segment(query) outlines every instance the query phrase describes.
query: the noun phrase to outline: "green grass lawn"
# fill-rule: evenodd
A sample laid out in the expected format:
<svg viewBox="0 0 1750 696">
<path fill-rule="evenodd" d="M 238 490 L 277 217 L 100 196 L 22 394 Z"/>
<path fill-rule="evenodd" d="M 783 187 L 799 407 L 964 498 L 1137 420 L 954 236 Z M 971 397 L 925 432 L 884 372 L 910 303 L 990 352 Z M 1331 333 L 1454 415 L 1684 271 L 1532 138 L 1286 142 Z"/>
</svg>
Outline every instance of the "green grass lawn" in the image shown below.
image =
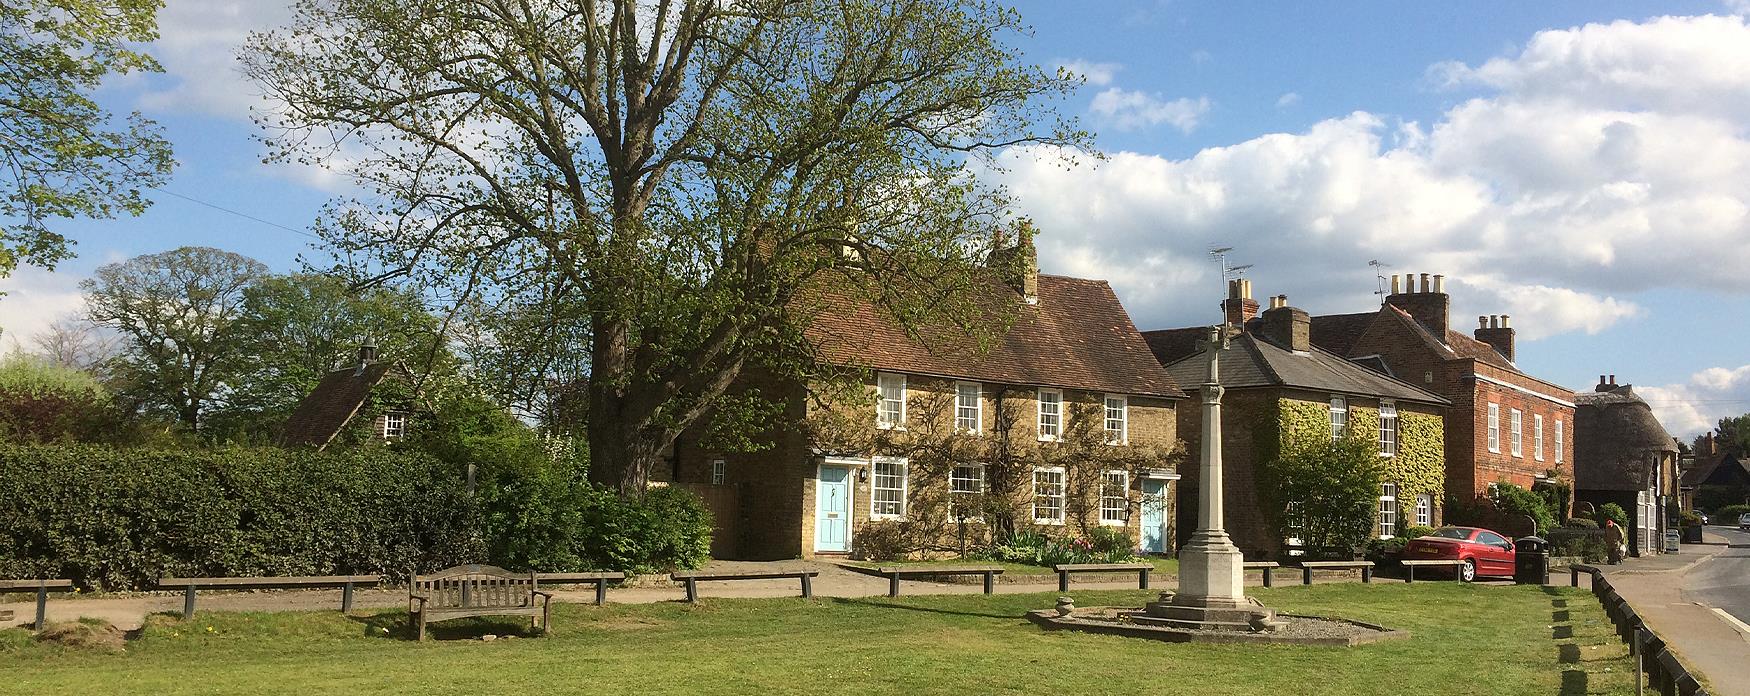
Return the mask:
<svg viewBox="0 0 1750 696">
<path fill-rule="evenodd" d="M 973 560 L 950 559 L 934 561 L 862 562 L 852 562 L 848 564 L 866 567 L 902 566 L 909 568 L 924 568 L 938 566 L 993 565 L 1004 569 L 1004 575 L 1055 575 L 1055 571 L 1050 567 L 1008 562 Z M 1151 562 L 1155 567 L 1155 573 L 1176 576 L 1178 572 L 1178 559 L 1148 557 L 1139 562 Z M 1115 581 L 1126 577 L 1122 573 L 1112 574 Z"/>
<path fill-rule="evenodd" d="M 707 600 L 697 605 L 558 606 L 552 636 L 488 642 L 460 638 L 514 631 L 517 624 L 467 620 L 437 624 L 439 640 L 418 644 L 400 638 L 407 616 L 399 611 L 347 618 L 337 613 L 206 614 L 190 622 L 157 615 L 121 655 L 40 644 L 20 630 L 0 631 L 0 682 L 9 693 L 30 694 L 154 693 L 360 694 L 758 693 L 1127 694 L 1632 694 L 1632 669 L 1593 596 L 1564 588 L 1492 587 L 1432 583 L 1336 584 L 1257 590 L 1256 595 L 1282 612 L 1347 616 L 1409 631 L 1413 638 L 1353 648 L 1176 644 L 1083 634 L 1044 632 L 1020 618 L 1026 610 L 1050 607 L 1056 593 L 853 599 Z M 1149 592 L 1076 592 L 1078 604 L 1140 604 Z"/>
</svg>

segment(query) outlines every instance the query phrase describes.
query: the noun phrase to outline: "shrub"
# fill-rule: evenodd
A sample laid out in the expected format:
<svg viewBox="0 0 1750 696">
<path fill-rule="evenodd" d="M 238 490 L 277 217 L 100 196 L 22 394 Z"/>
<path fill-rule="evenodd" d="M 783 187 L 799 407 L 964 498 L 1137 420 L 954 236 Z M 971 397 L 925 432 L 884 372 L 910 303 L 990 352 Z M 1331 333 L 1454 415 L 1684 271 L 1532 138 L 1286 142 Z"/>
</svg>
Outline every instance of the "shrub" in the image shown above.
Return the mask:
<svg viewBox="0 0 1750 696">
<path fill-rule="evenodd" d="M 1565 520 L 1563 524 L 1563 528 L 1574 529 L 1598 529 L 1599 525 L 1596 521 L 1589 519 L 1576 517 Z"/>
<path fill-rule="evenodd" d="M 59 365 L 42 358 L 16 353 L 0 358 L 0 438 L 29 442 L 71 441 L 92 439 L 104 434 L 119 415 L 110 407 L 110 396 L 94 377 L 84 371 Z"/>
<path fill-rule="evenodd" d="M 1750 512 L 1750 505 L 1738 504 L 1718 507 L 1713 514 L 1714 519 L 1716 524 L 1736 524 L 1737 518 L 1742 515 Z"/>
<path fill-rule="evenodd" d="M 1548 540 L 1551 544 L 1553 556 L 1568 557 L 1579 557 L 1588 562 L 1601 562 L 1607 560 L 1609 546 L 1605 539 L 1605 532 L 1596 528 L 1579 528 L 1565 527 L 1552 530 L 1548 533 Z"/>
<path fill-rule="evenodd" d="M 1088 540 L 1092 545 L 1094 552 L 1104 556 L 1117 556 L 1123 558 L 1128 558 L 1132 556 L 1136 547 L 1135 542 L 1126 529 L 1115 527 L 1095 527 L 1089 531 Z"/>
<path fill-rule="evenodd" d="M 1435 530 L 1431 527 L 1416 525 L 1410 525 L 1403 528 L 1401 532 L 1398 536 L 1406 541 L 1424 536 L 1431 535 Z"/>
<path fill-rule="evenodd" d="M 1087 537 L 1071 537 L 1055 538 L 1039 532 L 1025 531 L 1015 533 L 1005 540 L 972 555 L 980 559 L 1043 566 L 1074 563 L 1110 563 L 1131 561 L 1135 558 L 1133 543 L 1127 533 L 1117 529 L 1096 529 Z"/>
<path fill-rule="evenodd" d="M 1367 541 L 1364 551 L 1364 558 L 1377 564 L 1394 562 L 1401 558 L 1401 554 L 1409 539 L 1403 536 L 1395 536 L 1389 539 L 1381 538 L 1373 538 Z"/>
<path fill-rule="evenodd" d="M 1503 513 L 1516 516 L 1521 515 L 1530 517 L 1536 525 L 1536 533 L 1546 533 L 1555 528 L 1555 514 L 1544 496 L 1509 483 L 1498 483 L 1493 486 L 1489 496 L 1496 509 Z"/>
<path fill-rule="evenodd" d="M 475 505 L 466 493 L 464 477 L 453 467 L 427 455 L 375 448 L 331 454 L 273 449 L 169 451 L 78 445 L 52 446 L 0 446 L 0 577 L 65 577 L 86 587 L 116 590 L 145 588 L 163 576 L 257 576 L 379 574 L 394 577 L 484 558 L 477 534 Z"/>
<path fill-rule="evenodd" d="M 1681 526 L 1686 527 L 1698 527 L 1703 525 L 1703 520 L 1701 515 L 1693 511 L 1683 511 L 1680 516 L 1681 520 Z"/>
<path fill-rule="evenodd" d="M 1334 442 L 1321 440 L 1284 451 L 1265 467 L 1266 490 L 1282 537 L 1299 537 L 1313 549 L 1333 549 L 1342 554 L 1350 554 L 1364 546 L 1375 528 L 1375 517 L 1383 471 L 1375 443 L 1362 437 L 1348 437 Z M 1297 519 L 1289 520 L 1291 505 Z"/>
<path fill-rule="evenodd" d="M 1622 507 L 1615 503 L 1606 503 L 1598 507 L 1597 516 L 1597 521 L 1601 527 L 1606 520 L 1610 520 L 1615 521 L 1618 526 L 1623 528 L 1626 536 L 1627 530 L 1628 517 Z"/>
</svg>

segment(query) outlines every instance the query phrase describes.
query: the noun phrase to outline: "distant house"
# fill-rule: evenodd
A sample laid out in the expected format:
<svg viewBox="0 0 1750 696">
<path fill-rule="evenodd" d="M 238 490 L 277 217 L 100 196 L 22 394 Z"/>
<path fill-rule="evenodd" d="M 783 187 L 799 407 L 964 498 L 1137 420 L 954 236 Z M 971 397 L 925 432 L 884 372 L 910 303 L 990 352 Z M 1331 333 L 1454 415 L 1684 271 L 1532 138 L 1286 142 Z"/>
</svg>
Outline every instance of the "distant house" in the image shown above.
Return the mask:
<svg viewBox="0 0 1750 696">
<path fill-rule="evenodd" d="M 1019 526 L 1054 534 L 1082 534 L 1105 527 L 1127 531 L 1143 552 L 1170 552 L 1176 471 L 1166 459 L 1129 469 L 1085 473 L 1039 460 L 1005 465 L 969 458 L 941 471 L 925 471 L 879 444 L 884 437 L 895 439 L 948 429 L 977 443 L 1011 438 L 1047 452 L 1061 446 L 1076 413 L 1089 413 L 1109 448 L 1170 448 L 1177 442 L 1175 411 L 1184 394 L 1155 360 L 1111 288 L 1103 281 L 1039 274 L 1031 239 L 998 253 L 1019 256 L 1020 264 L 993 263 L 980 292 L 1015 311 L 1014 322 L 982 351 L 944 339 L 927 346 L 877 306 L 826 290 L 828 308 L 804 330 L 824 363 L 861 375 L 861 387 L 848 396 L 815 389 L 820 386 L 747 371 L 737 388 L 755 387 L 783 405 L 790 422 L 841 418 L 857 445 L 825 441 L 799 427 L 768 433 L 770 448 L 751 453 L 716 450 L 709 445 L 710 417 L 674 442 L 672 482 L 700 490 L 718 518 L 714 555 L 745 560 L 852 555 L 897 529 L 971 526 L 980 539 L 988 533 L 984 520 L 956 513 L 956 502 L 1001 495 L 1019 510 Z"/>
<path fill-rule="evenodd" d="M 1380 308 L 1370 312 L 1312 317 L 1311 342 L 1333 353 L 1350 358 L 1450 400 L 1446 423 L 1447 495 L 1460 502 L 1486 494 L 1493 483 L 1506 482 L 1530 488 L 1551 477 L 1562 478 L 1571 470 L 1575 399 L 1573 391 L 1523 372 L 1516 364 L 1515 332 L 1508 315 L 1482 316 L 1472 336 L 1450 328 L 1450 297 L 1443 291 L 1444 276 L 1391 276 L 1391 291 Z"/>
<path fill-rule="evenodd" d="M 1410 525 L 1433 526 L 1440 523 L 1445 459 L 1442 414 L 1449 402 L 1443 397 L 1358 364 L 1314 345 L 1310 338 L 1310 318 L 1305 311 L 1288 305 L 1285 295 L 1272 298 L 1272 307 L 1258 316 L 1248 280 L 1231 280 L 1224 305 L 1233 339 L 1219 357 L 1220 382 L 1225 388 L 1222 413 L 1225 525 L 1235 544 L 1251 557 L 1274 557 L 1292 537 L 1277 532 L 1293 526 L 1268 504 L 1262 485 L 1263 469 L 1275 453 L 1308 441 L 1359 435 L 1375 442 L 1388 472 L 1378 498 L 1375 535 L 1390 538 Z M 1197 336 L 1209 332 L 1205 327 L 1144 332 L 1150 347 L 1176 382 L 1191 391 L 1206 379 L 1207 361 Z M 1191 455 L 1180 487 L 1186 503 L 1179 506 L 1181 544 L 1195 528 L 1202 411 L 1193 405 L 1178 410 L 1179 431 Z"/>
<path fill-rule="evenodd" d="M 395 441 L 406 437 L 410 428 L 411 410 L 404 404 L 377 404 L 378 408 L 368 408 L 380 386 L 398 372 L 397 364 L 376 361 L 376 346 L 367 343 L 359 349 L 359 364 L 328 372 L 299 404 L 287 420 L 281 432 L 281 443 L 286 446 L 308 446 L 323 449 L 336 439 L 356 416 L 366 410 L 376 411 L 370 430 L 370 437 L 383 441 Z"/>
<path fill-rule="evenodd" d="M 1615 502 L 1629 514 L 1628 538 L 1631 552 L 1636 555 L 1659 553 L 1669 518 L 1674 515 L 1678 484 L 1677 463 L 1678 447 L 1647 405 L 1628 384 L 1616 385 L 1614 375 L 1602 376 L 1594 391 L 1576 396 L 1574 480 L 1575 500 L 1598 506 Z"/>
<path fill-rule="evenodd" d="M 1708 432 L 1702 437 L 1694 454 L 1695 460 L 1694 466 L 1684 471 L 1681 478 L 1681 488 L 1689 498 L 1685 509 L 1713 510 L 1724 505 L 1750 503 L 1750 456 L 1732 451 L 1717 441 L 1713 432 Z M 1721 520 L 1721 524 L 1735 524 L 1736 520 Z"/>
</svg>

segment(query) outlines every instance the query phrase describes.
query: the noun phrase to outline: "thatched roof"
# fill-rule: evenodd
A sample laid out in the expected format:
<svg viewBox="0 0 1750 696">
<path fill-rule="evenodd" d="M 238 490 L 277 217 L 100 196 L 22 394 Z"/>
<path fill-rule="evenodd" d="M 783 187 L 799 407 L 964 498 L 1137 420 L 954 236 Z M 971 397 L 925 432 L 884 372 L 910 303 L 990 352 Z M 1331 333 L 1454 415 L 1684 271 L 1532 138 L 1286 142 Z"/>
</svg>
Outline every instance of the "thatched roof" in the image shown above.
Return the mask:
<svg viewBox="0 0 1750 696">
<path fill-rule="evenodd" d="M 1633 491 L 1647 488 L 1654 464 L 1661 456 L 1678 451 L 1672 438 L 1653 414 L 1648 404 L 1634 393 L 1631 385 L 1620 385 L 1601 391 L 1577 394 L 1574 430 L 1575 484 L 1576 490 L 1600 490 Z"/>
</svg>

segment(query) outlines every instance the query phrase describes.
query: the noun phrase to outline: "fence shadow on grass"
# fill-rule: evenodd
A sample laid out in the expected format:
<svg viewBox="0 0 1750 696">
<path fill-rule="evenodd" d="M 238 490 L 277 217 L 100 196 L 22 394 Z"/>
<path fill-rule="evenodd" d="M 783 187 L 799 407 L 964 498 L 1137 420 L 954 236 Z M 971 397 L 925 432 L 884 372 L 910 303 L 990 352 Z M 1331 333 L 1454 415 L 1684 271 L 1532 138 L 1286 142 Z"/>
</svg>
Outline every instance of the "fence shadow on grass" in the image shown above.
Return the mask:
<svg viewBox="0 0 1750 696">
<path fill-rule="evenodd" d="M 1021 621 L 1025 620 L 1024 615 L 1003 614 L 982 612 L 962 611 L 879 601 L 872 601 L 867 599 L 834 597 L 829 600 L 833 603 L 843 605 L 854 605 L 885 609 L 894 609 L 930 613 L 981 618 L 1010 619 Z"/>
</svg>

